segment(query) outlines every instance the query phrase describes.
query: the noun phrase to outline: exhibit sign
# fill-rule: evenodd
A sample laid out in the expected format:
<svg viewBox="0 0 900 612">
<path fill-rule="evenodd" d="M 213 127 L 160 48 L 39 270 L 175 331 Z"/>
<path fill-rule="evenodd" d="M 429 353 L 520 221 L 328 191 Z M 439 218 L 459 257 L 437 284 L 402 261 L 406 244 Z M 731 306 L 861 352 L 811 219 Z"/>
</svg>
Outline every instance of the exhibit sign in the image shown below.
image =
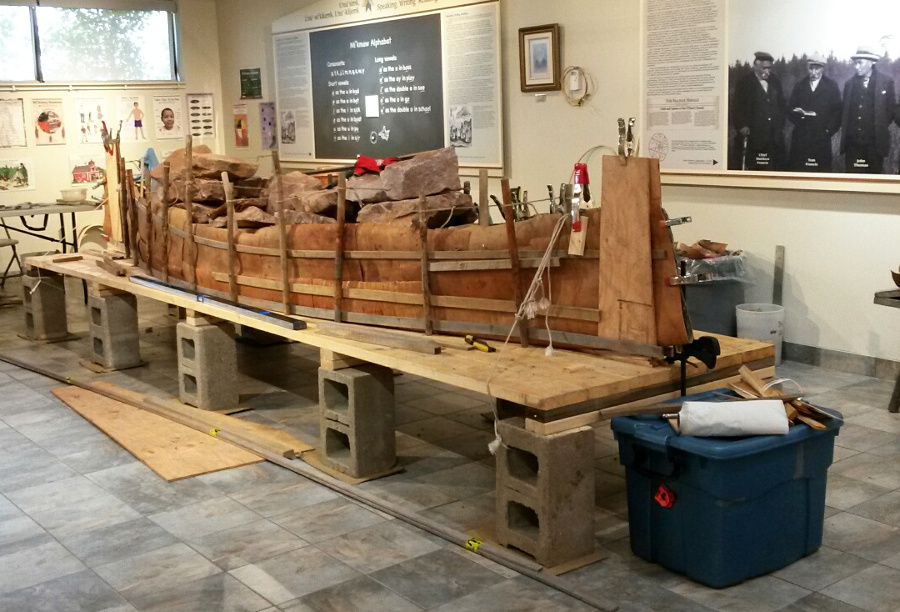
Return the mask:
<svg viewBox="0 0 900 612">
<path fill-rule="evenodd" d="M 802 0 L 786 3 L 779 0 L 642 0 L 642 152 L 659 158 L 664 173 L 690 174 L 803 179 L 806 189 L 817 179 L 883 180 L 900 172 L 900 116 L 896 117 L 898 82 L 900 78 L 900 38 L 892 31 L 900 21 L 900 4 L 890 0 L 873 0 L 864 11 L 852 11 L 840 0 Z"/>
<path fill-rule="evenodd" d="M 461 165 L 499 167 L 502 163 L 502 143 L 499 2 L 476 3 L 436 1 L 370 3 L 351 1 L 322 2 L 276 22 L 273 27 L 277 116 L 280 124 L 279 152 L 284 160 L 346 162 L 362 155 L 378 158 L 406 155 L 446 146 L 456 146 Z"/>
</svg>

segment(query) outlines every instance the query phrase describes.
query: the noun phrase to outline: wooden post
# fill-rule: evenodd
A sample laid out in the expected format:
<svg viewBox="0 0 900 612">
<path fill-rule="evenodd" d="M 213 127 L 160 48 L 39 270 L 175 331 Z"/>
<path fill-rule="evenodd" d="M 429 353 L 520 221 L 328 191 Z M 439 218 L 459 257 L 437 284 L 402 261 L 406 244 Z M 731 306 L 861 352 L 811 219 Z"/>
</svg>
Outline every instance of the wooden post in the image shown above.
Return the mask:
<svg viewBox="0 0 900 612">
<path fill-rule="evenodd" d="M 190 280 L 192 290 L 196 292 L 197 288 L 196 249 L 194 232 L 193 211 L 193 166 L 192 135 L 186 136 L 186 153 L 184 175 L 184 196 L 188 227 L 187 236 L 187 260 L 190 271 L 190 278 L 185 280 Z"/>
<path fill-rule="evenodd" d="M 146 270 L 149 276 L 153 277 L 153 252 L 154 238 L 153 234 L 154 230 L 152 205 L 151 204 L 150 192 L 148 183 L 150 179 L 145 166 L 143 166 L 141 191 L 143 196 L 146 212 L 145 218 L 147 231 L 147 250 L 148 252 Z"/>
<path fill-rule="evenodd" d="M 488 173 L 487 169 L 481 169 L 479 172 L 479 200 L 478 204 L 479 212 L 479 226 L 487 226 L 491 225 L 489 205 L 488 184 Z"/>
<path fill-rule="evenodd" d="M 504 178 L 501 182 L 508 247 L 510 254 L 512 277 L 514 292 L 514 297 L 517 313 L 521 306 L 523 298 L 521 283 L 520 265 L 515 227 L 514 212 L 509 183 L 509 179 Z M 530 347 L 527 324 L 527 319 L 521 319 L 518 323 L 521 346 Z"/>
<path fill-rule="evenodd" d="M 127 180 L 125 185 L 127 194 L 128 212 L 128 219 L 130 234 L 130 238 L 132 257 L 132 263 L 136 268 L 140 263 L 140 254 L 138 244 L 139 226 L 136 195 L 135 190 L 134 173 L 130 168 L 127 172 Z"/>
<path fill-rule="evenodd" d="M 232 301 L 238 301 L 238 288 L 235 270 L 235 260 L 236 256 L 235 239 L 235 227 L 233 191 L 233 187 L 231 183 L 227 172 L 222 172 L 221 176 L 225 194 L 227 210 L 227 226 L 228 260 L 229 296 Z"/>
<path fill-rule="evenodd" d="M 126 258 L 131 257 L 128 221 L 127 194 L 127 185 L 125 169 L 125 162 L 117 145 L 116 158 L 119 180 L 119 211 L 121 227 L 121 236 Z"/>
<path fill-rule="evenodd" d="M 272 155 L 274 172 L 273 179 L 273 185 L 276 202 L 276 215 L 279 233 L 279 246 L 281 273 L 282 297 L 282 307 L 284 315 L 290 314 L 290 281 L 288 259 L 287 236 L 283 188 L 280 159 L 278 152 L 273 150 Z"/>
<path fill-rule="evenodd" d="M 427 220 L 425 214 L 425 210 L 426 196 L 420 196 L 418 206 L 419 233 L 421 246 L 421 275 L 423 294 L 423 313 L 425 334 L 429 336 L 433 334 L 433 316 L 431 302 L 431 295 L 429 271 L 429 261 L 427 237 Z"/>
<path fill-rule="evenodd" d="M 164 282 L 168 282 L 169 278 L 169 272 L 168 267 L 169 255 L 168 251 L 170 230 L 169 221 L 169 210 L 170 202 L 169 198 L 170 172 L 171 170 L 170 163 L 167 159 L 163 164 L 162 198 L 162 252 L 163 256 L 162 267 L 162 278 Z"/>
<path fill-rule="evenodd" d="M 346 180 L 344 174 L 338 175 L 338 197 L 337 222 L 335 244 L 335 271 L 334 275 L 335 279 L 334 292 L 334 322 L 342 322 L 343 272 L 345 239 L 344 235 L 345 229 L 346 205 Z"/>
</svg>

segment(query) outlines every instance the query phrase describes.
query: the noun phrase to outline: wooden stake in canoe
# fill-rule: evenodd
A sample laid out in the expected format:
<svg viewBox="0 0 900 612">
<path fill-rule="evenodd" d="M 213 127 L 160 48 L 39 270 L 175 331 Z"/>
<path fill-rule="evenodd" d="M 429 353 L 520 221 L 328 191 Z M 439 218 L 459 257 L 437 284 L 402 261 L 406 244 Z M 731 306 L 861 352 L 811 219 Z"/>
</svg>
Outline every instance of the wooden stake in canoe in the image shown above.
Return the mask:
<svg viewBox="0 0 900 612">
<path fill-rule="evenodd" d="M 283 188 L 280 159 L 277 151 L 273 151 L 272 155 L 274 172 L 273 178 L 276 203 L 276 212 L 279 234 L 279 243 L 282 292 L 282 307 L 284 315 L 290 314 L 290 283 L 288 259 L 287 234 Z"/>
<path fill-rule="evenodd" d="M 147 258 L 145 270 L 149 276 L 153 276 L 153 249 L 154 237 L 153 214 L 148 183 L 150 179 L 145 166 L 142 166 L 141 187 L 141 193 L 144 200 L 145 208 L 145 222 L 147 234 Z"/>
<path fill-rule="evenodd" d="M 127 188 L 125 168 L 125 163 L 118 146 L 116 152 L 116 157 L 119 181 L 119 213 L 122 233 L 121 236 L 126 258 L 131 257 L 130 232 L 128 222 Z"/>
<path fill-rule="evenodd" d="M 129 234 L 130 239 L 132 258 L 132 263 L 136 268 L 140 263 L 140 254 L 138 244 L 138 216 L 134 177 L 133 170 L 128 170 L 126 183 L 125 185 L 127 194 Z"/>
<path fill-rule="evenodd" d="M 342 322 L 343 273 L 345 242 L 346 192 L 346 180 L 344 174 L 338 175 L 338 197 L 337 220 L 335 247 L 335 271 L 334 275 L 335 279 L 334 292 L 334 322 Z"/>
<path fill-rule="evenodd" d="M 163 163 L 162 199 L 162 255 L 163 259 L 162 264 L 162 273 L 163 281 L 168 282 L 169 278 L 168 259 L 168 251 L 170 230 L 169 223 L 169 210 L 170 202 L 169 197 L 170 173 L 171 169 L 170 164 L 168 160 Z"/>
<path fill-rule="evenodd" d="M 192 135 L 186 136 L 186 154 L 184 174 L 184 198 L 188 224 L 187 241 L 187 258 L 190 274 L 191 290 L 196 291 L 198 286 L 197 279 L 195 232 L 193 217 L 193 166 Z"/>
<path fill-rule="evenodd" d="M 481 169 L 479 172 L 479 200 L 478 204 L 479 210 L 479 226 L 487 226 L 491 225 L 488 195 L 488 173 L 487 169 Z"/>
<path fill-rule="evenodd" d="M 425 210 L 426 196 L 420 196 L 418 204 L 418 210 L 419 232 L 421 248 L 421 275 L 423 294 L 423 309 L 424 327 L 426 335 L 433 335 L 433 317 L 431 301 L 432 296 L 430 287 L 429 268 L 429 260 L 427 236 L 427 220 L 425 214 Z"/>
<path fill-rule="evenodd" d="M 504 178 L 501 183 L 502 187 L 503 204 L 505 215 L 505 221 L 508 245 L 510 255 L 515 304 L 517 313 L 521 307 L 523 299 L 521 280 L 521 272 L 515 227 L 513 207 L 509 183 L 509 179 Z M 518 324 L 521 346 L 526 347 L 530 346 L 528 334 L 527 320 L 521 319 Z"/>
<path fill-rule="evenodd" d="M 227 214 L 228 265 L 229 291 L 230 300 L 234 302 L 238 301 L 238 288 L 235 267 L 236 250 L 235 245 L 235 226 L 233 192 L 233 187 L 231 183 L 227 172 L 222 172 L 221 176 L 225 193 Z"/>
</svg>

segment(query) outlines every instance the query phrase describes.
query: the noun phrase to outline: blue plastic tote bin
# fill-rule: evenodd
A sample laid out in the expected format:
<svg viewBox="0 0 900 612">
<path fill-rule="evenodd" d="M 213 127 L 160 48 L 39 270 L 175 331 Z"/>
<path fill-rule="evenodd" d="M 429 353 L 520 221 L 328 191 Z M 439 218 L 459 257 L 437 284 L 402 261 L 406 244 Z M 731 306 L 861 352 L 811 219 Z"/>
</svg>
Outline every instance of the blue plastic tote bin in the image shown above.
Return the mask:
<svg viewBox="0 0 900 612">
<path fill-rule="evenodd" d="M 822 540 L 827 468 L 832 464 L 834 443 L 841 423 L 837 418 L 827 421 L 828 430 L 816 431 L 803 424 L 794 426 L 787 435 L 738 438 L 703 438 L 677 435 L 666 421 L 658 417 L 620 417 L 612 420 L 612 427 L 619 444 L 620 460 L 626 471 L 631 548 L 636 555 L 718 589 L 779 569 L 819 549 Z M 688 398 L 714 402 L 724 390 L 695 395 Z"/>
</svg>

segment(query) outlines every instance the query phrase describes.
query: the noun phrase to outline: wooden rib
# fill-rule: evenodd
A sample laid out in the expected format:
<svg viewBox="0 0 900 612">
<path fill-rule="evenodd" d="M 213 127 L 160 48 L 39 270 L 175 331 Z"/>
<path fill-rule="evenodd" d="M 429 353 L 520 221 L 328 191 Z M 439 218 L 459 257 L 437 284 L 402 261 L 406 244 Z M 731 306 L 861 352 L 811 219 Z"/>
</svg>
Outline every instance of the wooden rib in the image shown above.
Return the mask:
<svg viewBox="0 0 900 612">
<path fill-rule="evenodd" d="M 272 151 L 274 171 L 274 184 L 276 204 L 276 211 L 279 241 L 279 250 L 282 291 L 282 306 L 284 314 L 290 314 L 290 284 L 288 256 L 287 231 L 285 217 L 285 208 L 281 167 L 278 151 Z"/>
<path fill-rule="evenodd" d="M 170 174 L 171 168 L 170 163 L 168 160 L 163 163 L 162 206 L 162 225 L 163 229 L 162 236 L 162 252 L 163 256 L 162 263 L 162 277 L 165 282 L 169 282 L 168 259 L 168 252 L 170 231 L 169 224 L 169 209 L 170 203 L 168 194 L 170 182 Z"/>
<path fill-rule="evenodd" d="M 425 204 L 426 200 L 425 196 L 420 196 L 418 203 L 418 209 L 419 231 L 421 258 L 421 273 L 423 308 L 423 317 L 425 324 L 425 331 L 426 335 L 433 335 L 433 325 L 432 321 L 433 315 L 431 305 L 431 294 L 429 272 L 430 274 L 427 236 L 427 220 L 425 214 Z"/>
<path fill-rule="evenodd" d="M 238 285 L 236 280 L 235 265 L 236 254 L 235 249 L 235 213 L 233 197 L 233 187 L 231 183 L 227 172 L 222 172 L 221 176 L 225 193 L 227 212 L 227 230 L 228 252 L 228 264 L 229 296 L 232 301 L 238 301 Z"/>
<path fill-rule="evenodd" d="M 334 288 L 333 292 L 334 298 L 334 322 L 342 322 L 342 316 L 343 268 L 344 260 L 346 203 L 346 179 L 342 173 L 338 179 L 338 196 L 337 221 L 335 243 L 335 255 Z"/>
<path fill-rule="evenodd" d="M 193 166 L 192 135 L 186 135 L 186 153 L 184 175 L 184 199 L 188 225 L 187 240 L 187 260 L 190 273 L 190 284 L 193 291 L 197 290 L 196 246 L 195 243 L 195 231 L 193 219 Z"/>
<path fill-rule="evenodd" d="M 478 204 L 479 212 L 479 225 L 484 226 L 488 226 L 491 224 L 488 197 L 488 173 L 487 169 L 481 169 L 479 172 L 479 200 Z"/>
<path fill-rule="evenodd" d="M 506 231 L 511 265 L 514 296 L 517 312 L 521 306 L 523 298 L 521 284 L 519 255 L 514 223 L 513 209 L 509 183 L 509 179 L 504 178 L 501 183 L 505 216 Z M 518 324 L 520 340 L 523 347 L 529 347 L 527 322 L 519 319 Z"/>
</svg>

